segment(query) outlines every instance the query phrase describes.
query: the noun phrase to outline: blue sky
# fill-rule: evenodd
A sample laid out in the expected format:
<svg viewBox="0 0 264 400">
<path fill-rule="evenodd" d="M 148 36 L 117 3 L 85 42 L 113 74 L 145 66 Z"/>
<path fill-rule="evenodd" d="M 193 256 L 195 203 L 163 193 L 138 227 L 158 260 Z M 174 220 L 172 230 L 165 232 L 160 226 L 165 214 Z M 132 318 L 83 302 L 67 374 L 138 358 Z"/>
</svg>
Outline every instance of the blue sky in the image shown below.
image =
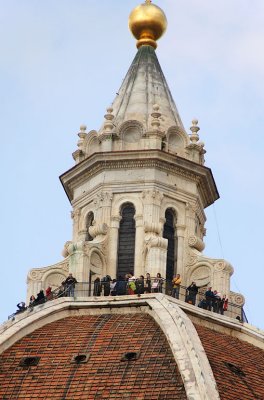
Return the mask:
<svg viewBox="0 0 264 400">
<path fill-rule="evenodd" d="M 0 322 L 15 310 L 17 302 L 26 298 L 26 274 L 30 268 L 46 266 L 61 260 L 61 251 L 65 242 L 71 239 L 71 207 L 58 179 L 59 175 L 74 165 L 71 155 L 77 147 L 77 133 L 81 124 L 85 123 L 89 130 L 98 129 L 101 125 L 105 111 L 112 101 L 136 52 L 135 41 L 127 27 L 128 14 L 139 2 L 132 0 L 44 0 L 0 0 L 0 77 L 1 99 L 0 117 L 1 133 L 1 176 L 2 188 L 1 205 L 2 247 L 1 268 L 2 280 Z M 212 169 L 221 198 L 205 211 L 208 217 L 205 255 L 215 257 L 223 257 L 231 262 L 235 270 L 230 287 L 246 296 L 246 312 L 250 322 L 264 329 L 262 304 L 264 273 L 262 242 L 264 221 L 263 202 L 264 191 L 263 187 L 264 59 L 264 0 L 223 0 L 213 2 L 209 0 L 157 0 L 156 4 L 162 7 L 168 18 L 168 31 L 159 42 L 157 54 L 187 132 L 194 116 L 199 119 L 200 137 L 206 147 L 206 165 Z"/>
</svg>

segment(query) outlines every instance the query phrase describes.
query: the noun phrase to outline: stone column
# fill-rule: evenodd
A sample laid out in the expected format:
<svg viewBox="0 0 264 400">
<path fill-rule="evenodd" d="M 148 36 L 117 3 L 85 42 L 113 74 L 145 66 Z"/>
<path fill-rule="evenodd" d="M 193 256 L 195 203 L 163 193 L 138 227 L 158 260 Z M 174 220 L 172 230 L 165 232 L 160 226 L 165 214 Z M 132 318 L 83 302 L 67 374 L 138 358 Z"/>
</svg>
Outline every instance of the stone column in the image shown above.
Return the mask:
<svg viewBox="0 0 264 400">
<path fill-rule="evenodd" d="M 118 240 L 118 236 L 119 228 L 121 217 L 119 216 L 112 216 L 111 218 L 109 234 L 108 251 L 107 269 L 108 273 L 112 278 L 116 278 L 117 264 L 117 258 Z"/>
<path fill-rule="evenodd" d="M 153 277 L 160 273 L 162 277 L 166 277 L 166 266 L 167 252 L 167 248 L 168 240 L 164 238 L 158 237 L 151 237 L 146 243 L 147 250 L 146 255 L 146 261 L 145 266 L 146 264 L 145 270 Z"/>
<path fill-rule="evenodd" d="M 134 276 L 138 277 L 145 274 L 144 267 L 143 257 L 144 239 L 144 235 L 143 216 L 141 215 L 135 215 L 134 219 L 135 219 L 136 228 L 135 247 Z"/>
<path fill-rule="evenodd" d="M 177 273 L 179 273 L 182 277 L 183 275 L 184 255 L 184 238 L 186 227 L 185 225 L 176 224 L 177 236 Z"/>
</svg>

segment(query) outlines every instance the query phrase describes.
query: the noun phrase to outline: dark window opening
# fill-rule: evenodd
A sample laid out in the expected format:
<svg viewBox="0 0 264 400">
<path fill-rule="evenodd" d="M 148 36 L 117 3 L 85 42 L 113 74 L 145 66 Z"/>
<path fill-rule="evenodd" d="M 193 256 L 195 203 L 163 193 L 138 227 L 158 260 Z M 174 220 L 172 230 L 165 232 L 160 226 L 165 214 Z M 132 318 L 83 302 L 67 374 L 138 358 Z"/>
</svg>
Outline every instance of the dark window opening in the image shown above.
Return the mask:
<svg viewBox="0 0 264 400">
<path fill-rule="evenodd" d="M 75 356 L 73 356 L 72 362 L 78 364 L 85 363 L 87 362 L 89 358 L 89 354 L 79 354 Z"/>
<path fill-rule="evenodd" d="M 134 361 L 138 359 L 139 357 L 139 353 L 135 352 L 128 352 L 126 353 L 122 356 L 121 361 Z"/>
<path fill-rule="evenodd" d="M 22 358 L 19 365 L 23 367 L 26 367 L 37 366 L 39 362 L 40 358 L 41 357 L 25 357 L 23 358 Z"/>
<path fill-rule="evenodd" d="M 168 239 L 167 255 L 166 268 L 166 281 L 171 282 L 175 273 L 176 273 L 176 258 L 177 242 L 175 228 L 175 215 L 173 210 L 171 209 L 167 209 L 165 213 L 165 218 L 166 220 L 164 225 L 163 236 L 164 238 Z"/>
<path fill-rule="evenodd" d="M 135 243 L 135 231 L 136 233 L 134 216 L 135 214 L 135 209 L 133 205 L 129 203 L 124 205 L 121 211 L 122 218 L 120 222 L 118 244 L 117 270 L 117 276 L 123 276 L 130 272 L 134 273 L 134 265 Z"/>
<path fill-rule="evenodd" d="M 224 363 L 228 368 L 229 370 L 238 376 L 245 376 L 245 374 L 242 369 L 241 369 L 235 365 L 231 363 L 225 362 Z"/>
</svg>

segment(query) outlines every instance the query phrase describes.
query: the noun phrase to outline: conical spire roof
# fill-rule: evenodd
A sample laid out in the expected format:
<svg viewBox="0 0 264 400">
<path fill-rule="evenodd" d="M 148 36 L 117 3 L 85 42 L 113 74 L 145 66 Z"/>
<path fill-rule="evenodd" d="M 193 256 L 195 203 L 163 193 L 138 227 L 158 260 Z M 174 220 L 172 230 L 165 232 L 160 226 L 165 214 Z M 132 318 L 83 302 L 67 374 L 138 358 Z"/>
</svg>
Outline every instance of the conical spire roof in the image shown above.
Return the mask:
<svg viewBox="0 0 264 400">
<path fill-rule="evenodd" d="M 112 105 L 114 118 L 115 117 L 114 123 L 118 128 L 124 122 L 131 120 L 136 120 L 141 122 L 145 130 L 148 131 L 151 129 L 151 114 L 153 111 L 153 105 L 158 104 L 161 115 L 161 129 L 166 130 L 173 125 L 184 129 L 183 125 L 169 88 L 161 68 L 154 48 L 149 45 L 142 45 L 139 49 L 124 79 L 117 95 Z"/>
</svg>

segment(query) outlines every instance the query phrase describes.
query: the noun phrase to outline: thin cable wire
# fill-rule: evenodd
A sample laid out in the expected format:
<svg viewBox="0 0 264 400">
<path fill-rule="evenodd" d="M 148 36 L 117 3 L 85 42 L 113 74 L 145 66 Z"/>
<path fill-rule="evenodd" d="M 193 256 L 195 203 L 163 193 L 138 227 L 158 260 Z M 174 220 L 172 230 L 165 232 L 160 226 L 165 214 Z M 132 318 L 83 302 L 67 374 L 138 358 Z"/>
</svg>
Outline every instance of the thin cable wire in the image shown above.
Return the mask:
<svg viewBox="0 0 264 400">
<path fill-rule="evenodd" d="M 224 254 L 221 238 L 219 227 L 216 210 L 215 205 L 216 204 L 213 204 L 213 208 L 215 221 L 217 230 L 218 238 L 221 251 L 222 255 L 222 258 L 225 259 Z M 232 280 L 235 287 L 239 294 L 241 291 L 239 287 L 235 278 L 234 279 L 234 276 Z M 247 314 L 249 314 L 251 319 L 252 319 L 251 311 L 249 307 L 247 305 Z"/>
<path fill-rule="evenodd" d="M 223 259 L 225 258 L 224 255 L 224 253 L 221 239 L 219 227 L 216 211 L 215 204 L 213 204 L 213 209 L 214 215 L 217 231 L 218 238 L 221 251 L 221 255 Z"/>
</svg>

